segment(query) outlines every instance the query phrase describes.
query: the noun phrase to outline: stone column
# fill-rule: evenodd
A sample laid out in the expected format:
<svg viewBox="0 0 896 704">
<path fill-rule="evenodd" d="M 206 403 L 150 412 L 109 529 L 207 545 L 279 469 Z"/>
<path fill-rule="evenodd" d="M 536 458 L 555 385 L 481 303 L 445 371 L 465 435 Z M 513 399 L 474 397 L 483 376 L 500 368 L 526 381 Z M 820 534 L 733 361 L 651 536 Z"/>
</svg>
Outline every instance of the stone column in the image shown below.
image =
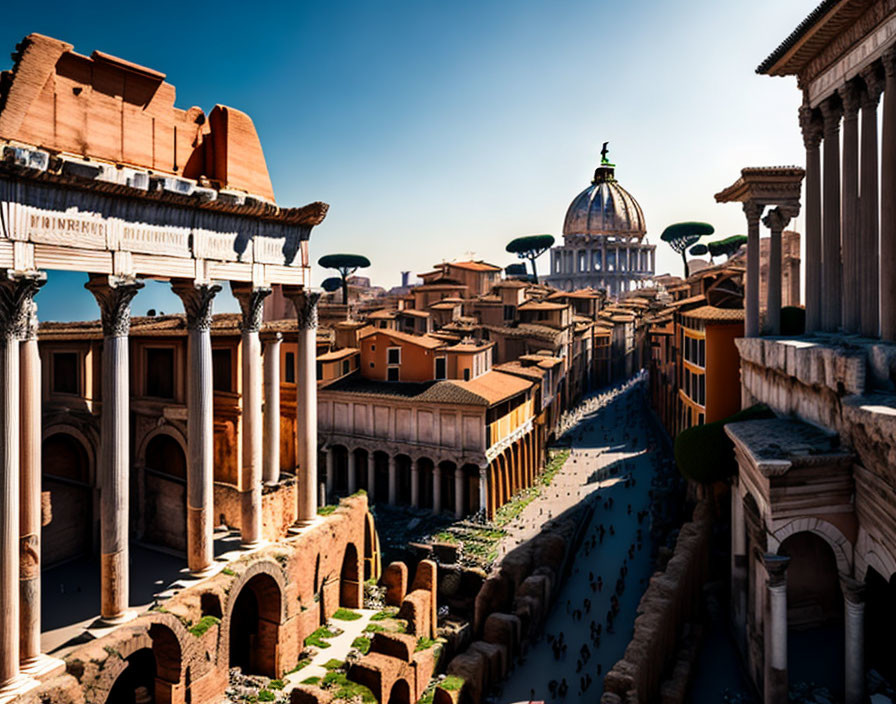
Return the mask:
<svg viewBox="0 0 896 704">
<path fill-rule="evenodd" d="M 747 552 L 745 520 L 743 510 L 743 501 L 736 483 L 731 486 L 731 609 L 738 645 L 745 654 L 746 642 Z"/>
<path fill-rule="evenodd" d="M 858 112 L 860 105 L 861 92 L 856 81 L 851 81 L 837 91 L 841 97 L 843 108 L 842 183 L 842 312 L 841 323 L 844 331 L 850 333 L 858 332 L 860 320 L 859 299 L 859 257 L 863 256 L 860 252 L 858 241 L 860 231 L 858 194 L 859 184 L 859 153 Z"/>
<path fill-rule="evenodd" d="M 143 284 L 130 277 L 91 275 L 86 287 L 94 296 L 100 308 L 104 338 L 102 360 L 102 407 L 100 461 L 98 469 L 101 499 L 101 616 L 107 623 L 118 623 L 135 615 L 127 612 L 129 596 L 129 564 L 128 555 L 129 533 L 130 405 L 129 374 L 129 347 L 130 303 Z"/>
<path fill-rule="evenodd" d="M 767 288 L 767 318 L 766 322 L 768 333 L 772 335 L 780 335 L 781 306 L 782 298 L 782 232 L 791 219 L 791 212 L 779 206 L 770 211 L 763 220 L 764 224 L 771 230 L 769 253 Z"/>
<path fill-rule="evenodd" d="M 479 497 L 480 511 L 487 515 L 488 511 L 488 479 L 487 475 L 488 469 L 488 464 L 479 466 Z"/>
<path fill-rule="evenodd" d="M 367 456 L 367 490 L 369 503 L 373 503 L 376 499 L 375 488 L 376 480 L 374 450 L 369 450 Z"/>
<path fill-rule="evenodd" d="M 316 367 L 316 338 L 318 323 L 317 305 L 321 294 L 301 288 L 283 286 L 284 295 L 294 302 L 298 320 L 298 339 L 296 359 L 297 421 L 296 427 L 297 451 L 297 523 L 308 523 L 317 517 L 317 390 Z"/>
<path fill-rule="evenodd" d="M 437 514 L 441 512 L 441 468 L 439 464 L 435 462 L 433 469 L 433 513 Z"/>
<path fill-rule="evenodd" d="M 787 648 L 787 623 L 786 570 L 791 558 L 766 553 L 763 558 L 767 574 L 767 596 L 768 602 L 766 611 L 764 649 L 765 653 L 764 694 L 764 704 L 787 704 L 788 698 Z"/>
<path fill-rule="evenodd" d="M 822 329 L 827 332 L 836 332 L 841 325 L 842 317 L 841 252 L 840 156 L 839 137 L 840 120 L 842 112 L 838 97 L 832 96 L 821 103 L 821 109 L 823 118 L 824 138 L 822 249 Z"/>
<path fill-rule="evenodd" d="M 841 574 L 841 587 L 844 595 L 845 675 L 845 691 L 844 704 L 861 704 L 864 700 L 864 628 L 865 584 L 847 576 Z"/>
<path fill-rule="evenodd" d="M 3 269 L 0 273 L 0 697 L 13 696 L 36 685 L 32 679 L 20 673 L 20 568 L 24 568 L 26 559 L 29 565 L 25 572 L 30 575 L 36 566 L 34 557 L 20 552 L 20 391 L 19 340 L 25 332 L 33 298 L 45 279 L 43 274 L 23 274 Z"/>
<path fill-rule="evenodd" d="M 419 506 L 419 469 L 418 462 L 412 461 L 411 466 L 411 506 L 415 507 L 415 508 Z"/>
<path fill-rule="evenodd" d="M 329 448 L 323 450 L 325 458 L 325 477 L 326 495 L 328 499 L 332 495 L 334 487 L 334 464 L 333 450 Z"/>
<path fill-rule="evenodd" d="M 878 133 L 877 110 L 883 84 L 875 66 L 870 66 L 861 73 L 866 87 L 862 101 L 861 122 L 861 175 L 859 207 L 860 211 L 860 315 L 862 336 L 875 337 L 879 335 L 879 302 L 880 288 L 879 281 L 880 253 L 879 238 L 878 149 Z"/>
<path fill-rule="evenodd" d="M 349 495 L 354 494 L 357 489 L 357 472 L 358 474 L 357 459 L 354 450 L 349 449 L 347 455 L 347 487 Z"/>
<path fill-rule="evenodd" d="M 213 299 L 221 287 L 215 284 L 196 282 L 192 280 L 174 280 L 171 288 L 182 299 L 186 314 L 188 333 L 187 415 L 188 451 L 187 490 L 187 538 L 188 568 L 195 573 L 201 573 L 210 567 L 214 558 L 213 533 L 213 497 L 214 463 L 212 358 L 210 332 Z"/>
<path fill-rule="evenodd" d="M 894 49 L 890 48 L 884 55 L 883 62 L 885 73 L 880 179 L 880 333 L 883 340 L 896 341 L 896 67 Z"/>
<path fill-rule="evenodd" d="M 743 205 L 748 224 L 746 297 L 745 304 L 745 337 L 757 337 L 759 333 L 759 273 L 760 263 L 759 230 L 760 218 L 765 207 L 753 201 L 747 201 Z"/>
<path fill-rule="evenodd" d="M 821 330 L 821 268 L 822 264 L 821 241 L 821 175 L 819 145 L 822 139 L 822 126 L 813 109 L 804 105 L 800 110 L 800 121 L 806 153 L 806 226 L 805 258 L 803 264 L 805 275 L 805 285 L 806 333 Z"/>
<path fill-rule="evenodd" d="M 231 283 L 233 295 L 239 302 L 242 314 L 241 323 L 242 430 L 241 505 L 241 539 L 244 546 L 257 545 L 262 539 L 262 473 L 263 453 L 261 345 L 259 335 L 262 322 L 264 299 L 273 292 L 270 288 Z"/>
<path fill-rule="evenodd" d="M 264 360 L 264 455 L 263 478 L 264 483 L 270 486 L 278 484 L 280 474 L 280 358 L 282 335 L 278 332 L 265 337 Z"/>
<path fill-rule="evenodd" d="M 390 455 L 388 459 L 388 503 L 393 506 L 397 504 L 397 470 L 395 457 Z"/>
<path fill-rule="evenodd" d="M 464 492 L 464 473 L 462 467 L 456 467 L 454 472 L 455 492 L 455 514 L 457 518 L 462 518 L 464 514 L 464 504 L 463 500 Z"/>
</svg>

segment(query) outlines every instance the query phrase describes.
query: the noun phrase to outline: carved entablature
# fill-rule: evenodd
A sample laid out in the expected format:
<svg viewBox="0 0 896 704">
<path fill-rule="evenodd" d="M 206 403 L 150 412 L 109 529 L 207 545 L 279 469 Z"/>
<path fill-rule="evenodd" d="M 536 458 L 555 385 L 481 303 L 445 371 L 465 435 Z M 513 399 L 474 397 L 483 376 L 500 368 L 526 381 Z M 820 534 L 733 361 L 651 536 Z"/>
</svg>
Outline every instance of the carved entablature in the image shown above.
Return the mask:
<svg viewBox="0 0 896 704">
<path fill-rule="evenodd" d="M 800 167 L 790 166 L 782 167 L 749 167 L 742 169 L 741 177 L 734 183 L 714 196 L 718 203 L 737 202 L 759 206 L 780 206 L 794 217 L 798 214 L 800 206 L 801 184 L 806 171 Z M 761 207 L 755 217 L 761 216 Z"/>
</svg>

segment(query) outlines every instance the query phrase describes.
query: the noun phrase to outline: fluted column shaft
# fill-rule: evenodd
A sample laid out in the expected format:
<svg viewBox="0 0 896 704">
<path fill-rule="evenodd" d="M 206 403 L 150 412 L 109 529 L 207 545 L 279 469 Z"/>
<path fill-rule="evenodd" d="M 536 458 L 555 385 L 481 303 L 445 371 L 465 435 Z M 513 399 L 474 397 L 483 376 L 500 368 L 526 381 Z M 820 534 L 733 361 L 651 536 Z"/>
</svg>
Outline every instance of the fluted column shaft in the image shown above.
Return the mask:
<svg viewBox="0 0 896 704">
<path fill-rule="evenodd" d="M 389 456 L 388 461 L 388 503 L 393 506 L 397 504 L 397 472 L 396 461 L 393 456 Z"/>
<path fill-rule="evenodd" d="M 842 185 L 842 325 L 845 332 L 853 333 L 858 332 L 860 325 L 859 259 L 860 255 L 858 244 L 859 232 L 859 207 L 858 203 L 859 175 L 859 153 L 858 112 L 860 105 L 860 89 L 853 80 L 837 91 L 841 95 L 843 106 Z"/>
<path fill-rule="evenodd" d="M 213 536 L 213 496 L 214 464 L 212 355 L 210 334 L 213 298 L 222 287 L 213 284 L 179 280 L 172 283 L 172 288 L 183 302 L 186 314 L 188 331 L 187 418 L 188 449 L 187 494 L 187 536 L 188 568 L 194 572 L 201 572 L 209 567 L 214 559 Z"/>
<path fill-rule="evenodd" d="M 433 468 L 433 512 L 437 514 L 441 512 L 441 467 L 437 462 Z"/>
<path fill-rule="evenodd" d="M 757 337 L 759 333 L 759 268 L 760 264 L 759 243 L 759 227 L 763 206 L 749 200 L 742 205 L 747 218 L 747 273 L 745 311 L 745 337 Z"/>
<path fill-rule="evenodd" d="M 768 554 L 763 557 L 768 575 L 766 584 L 768 604 L 765 632 L 764 647 L 765 653 L 764 700 L 765 704 L 786 704 L 788 700 L 787 647 L 787 598 L 786 569 L 791 558 Z"/>
<path fill-rule="evenodd" d="M 800 120 L 806 152 L 806 225 L 805 259 L 803 263 L 805 274 L 805 286 L 806 332 L 812 332 L 822 329 L 821 310 L 822 306 L 821 295 L 822 254 L 821 249 L 821 186 L 820 145 L 822 137 L 822 129 L 820 121 L 813 110 L 806 105 L 800 108 Z"/>
<path fill-rule="evenodd" d="M 374 452 L 372 451 L 368 451 L 367 460 L 367 484 L 368 502 L 373 503 L 376 499 L 375 484 L 376 484 L 375 461 Z"/>
<path fill-rule="evenodd" d="M 842 298 L 841 231 L 840 149 L 839 140 L 840 119 L 842 111 L 835 95 L 821 103 L 824 133 L 823 211 L 822 234 L 822 329 L 827 332 L 836 332 L 842 323 Z"/>
<path fill-rule="evenodd" d="M 479 497 L 480 511 L 487 515 L 488 513 L 488 470 L 488 465 L 479 467 Z"/>
<path fill-rule="evenodd" d="M 412 462 L 411 467 L 411 506 L 415 507 L 415 508 L 419 506 L 419 467 L 417 462 Z"/>
<path fill-rule="evenodd" d="M 883 56 L 885 75 L 880 180 L 880 319 L 881 337 L 888 341 L 896 341 L 896 68 L 892 49 Z"/>
<path fill-rule="evenodd" d="M 865 584 L 851 578 L 841 575 L 841 585 L 844 595 L 844 650 L 845 656 L 844 669 L 845 695 L 844 700 L 845 704 L 862 704 L 865 700 L 864 696 L 865 672 L 864 654 Z"/>
<path fill-rule="evenodd" d="M 461 518 L 464 514 L 464 504 L 463 500 L 464 488 L 464 475 L 462 467 L 457 467 L 454 472 L 455 492 L 455 506 L 454 508 L 456 517 Z"/>
<path fill-rule="evenodd" d="M 868 67 L 862 74 L 866 88 L 862 101 L 861 120 L 861 176 L 859 205 L 861 229 L 860 234 L 860 319 L 862 336 L 875 337 L 879 335 L 880 255 L 879 237 L 878 152 L 878 131 L 877 110 L 883 86 L 875 67 Z"/>
<path fill-rule="evenodd" d="M 306 523 L 314 520 L 317 514 L 317 478 L 318 474 L 317 459 L 317 390 L 316 367 L 316 339 L 318 324 L 318 301 L 321 294 L 304 289 L 294 289 L 284 286 L 284 294 L 294 302 L 298 320 L 298 336 L 295 373 L 297 400 L 296 432 L 297 450 L 297 522 Z"/>
<path fill-rule="evenodd" d="M 125 617 L 129 598 L 129 566 L 128 562 L 129 522 L 129 417 L 129 346 L 130 303 L 143 284 L 131 278 L 100 276 L 92 276 L 86 285 L 100 305 L 104 339 L 102 361 L 102 403 L 100 463 L 99 469 L 101 493 L 101 615 L 106 621 L 115 622 Z"/>
<path fill-rule="evenodd" d="M 0 691 L 22 681 L 20 673 L 20 504 L 20 392 L 19 339 L 24 335 L 34 295 L 45 279 L 43 275 L 23 275 L 0 269 Z"/>
<path fill-rule="evenodd" d="M 249 547 L 258 543 L 262 540 L 262 475 L 263 455 L 261 343 L 259 333 L 262 323 L 264 299 L 272 293 L 269 287 L 255 287 L 232 283 L 231 288 L 241 307 L 241 347 L 242 407 L 241 424 L 242 428 L 241 507 L 241 542 Z"/>
<path fill-rule="evenodd" d="M 354 494 L 357 489 L 357 476 L 358 472 L 357 459 L 354 450 L 350 449 L 347 454 L 347 489 L 349 495 Z"/>
<path fill-rule="evenodd" d="M 281 335 L 277 333 L 265 340 L 264 359 L 264 450 L 263 482 L 268 485 L 275 485 L 279 482 L 280 470 L 280 361 Z"/>
</svg>

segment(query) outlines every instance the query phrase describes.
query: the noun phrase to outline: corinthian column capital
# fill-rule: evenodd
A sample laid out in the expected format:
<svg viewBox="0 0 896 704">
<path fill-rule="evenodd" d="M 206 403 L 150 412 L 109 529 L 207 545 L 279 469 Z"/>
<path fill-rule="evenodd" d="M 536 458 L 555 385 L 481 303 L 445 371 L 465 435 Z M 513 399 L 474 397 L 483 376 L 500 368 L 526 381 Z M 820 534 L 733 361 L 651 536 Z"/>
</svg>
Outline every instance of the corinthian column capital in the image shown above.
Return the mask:
<svg viewBox="0 0 896 704">
<path fill-rule="evenodd" d="M 104 336 L 109 337 L 125 337 L 129 334 L 130 322 L 130 303 L 144 284 L 133 277 L 119 276 L 91 275 L 85 286 L 93 295 L 99 305 Z"/>
<path fill-rule="evenodd" d="M 786 570 L 790 562 L 790 557 L 767 553 L 763 555 L 763 560 L 768 577 L 768 586 L 773 587 L 782 586 L 786 585 Z"/>
<path fill-rule="evenodd" d="M 318 326 L 318 302 L 321 296 L 320 292 L 313 291 L 303 288 L 283 286 L 283 295 L 294 303 L 297 315 L 298 326 L 299 330 L 316 329 Z"/>
<path fill-rule="evenodd" d="M 208 283 L 198 283 L 192 280 L 184 279 L 172 280 L 172 291 L 180 297 L 183 303 L 186 315 L 188 330 L 210 330 L 212 317 L 212 305 L 214 297 L 221 289 L 221 285 Z"/>
<path fill-rule="evenodd" d="M 823 128 L 825 137 L 836 134 L 839 129 L 839 125 L 843 112 L 843 108 L 840 101 L 835 94 L 821 102 L 820 106 L 823 122 Z"/>
<path fill-rule="evenodd" d="M 818 116 L 817 111 L 807 105 L 802 105 L 799 110 L 799 120 L 803 136 L 804 143 L 806 150 L 816 148 L 820 145 L 823 135 L 822 123 Z"/>
<path fill-rule="evenodd" d="M 862 96 L 862 105 L 863 109 L 869 109 L 874 108 L 878 105 L 880 97 L 884 88 L 884 81 L 880 74 L 878 67 L 874 63 L 861 71 L 861 77 L 865 86 L 865 90 Z"/>
<path fill-rule="evenodd" d="M 855 119 L 861 105 L 862 93 L 860 84 L 856 81 L 852 80 L 840 87 L 837 92 L 841 99 L 844 119 Z"/>
<path fill-rule="evenodd" d="M 27 336 L 32 317 L 33 299 L 39 289 L 46 281 L 46 274 L 42 272 L 21 272 L 9 270 L 0 270 L 0 339 L 22 339 Z"/>
<path fill-rule="evenodd" d="M 256 287 L 243 283 L 231 282 L 231 289 L 234 296 L 238 301 L 241 309 L 242 316 L 240 328 L 244 332 L 259 332 L 262 323 L 264 299 L 271 295 L 272 291 L 271 287 Z"/>
<path fill-rule="evenodd" d="M 758 223 L 766 206 L 751 200 L 750 200 L 743 203 L 743 209 L 749 224 L 750 223 Z"/>
</svg>

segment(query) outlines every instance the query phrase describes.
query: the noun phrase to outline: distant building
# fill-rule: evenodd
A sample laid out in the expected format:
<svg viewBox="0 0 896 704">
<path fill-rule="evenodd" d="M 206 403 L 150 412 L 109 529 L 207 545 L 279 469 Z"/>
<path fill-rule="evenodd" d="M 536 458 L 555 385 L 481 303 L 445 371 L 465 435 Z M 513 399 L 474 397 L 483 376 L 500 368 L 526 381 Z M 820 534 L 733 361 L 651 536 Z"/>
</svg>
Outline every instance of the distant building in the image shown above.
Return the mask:
<svg viewBox="0 0 896 704">
<path fill-rule="evenodd" d="M 653 278 L 655 267 L 655 246 L 645 241 L 646 223 L 641 207 L 632 195 L 619 184 L 615 177 L 615 166 L 604 158 L 596 170 L 592 184 L 573 199 L 566 214 L 563 229 L 564 244 L 551 248 L 551 272 L 546 280 L 549 285 L 568 291 L 585 288 L 603 289 L 613 297 L 644 286 Z"/>
</svg>

